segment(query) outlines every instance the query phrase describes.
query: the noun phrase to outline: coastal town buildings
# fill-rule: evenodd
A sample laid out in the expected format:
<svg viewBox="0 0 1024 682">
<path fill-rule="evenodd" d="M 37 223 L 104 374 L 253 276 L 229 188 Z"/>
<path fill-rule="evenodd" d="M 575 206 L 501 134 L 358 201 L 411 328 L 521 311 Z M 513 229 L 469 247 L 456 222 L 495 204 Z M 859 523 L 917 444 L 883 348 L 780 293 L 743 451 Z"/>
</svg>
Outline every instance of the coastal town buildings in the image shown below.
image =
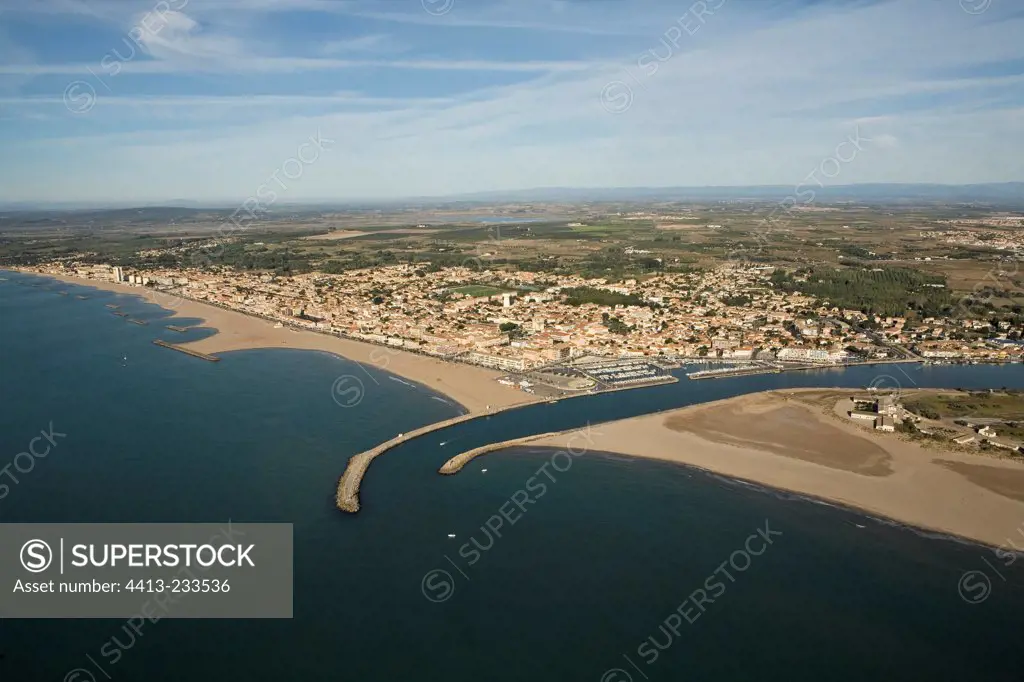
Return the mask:
<svg viewBox="0 0 1024 682">
<path fill-rule="evenodd" d="M 309 273 L 284 276 L 219 267 L 176 269 L 156 267 L 133 273 L 117 266 L 84 264 L 68 258 L 33 268 L 39 272 L 118 281 L 145 286 L 298 327 L 515 372 L 585 355 L 601 357 L 662 357 L 743 362 L 763 361 L 812 365 L 834 365 L 856 360 L 882 360 L 902 357 L 892 346 L 909 349 L 928 361 L 1013 361 L 1022 358 L 1022 346 L 1009 338 L 1022 330 L 991 329 L 984 320 L 961 321 L 870 316 L 860 311 L 820 306 L 811 297 L 774 288 L 771 281 L 772 267 L 730 264 L 699 272 L 663 273 L 622 281 L 525 271 L 480 271 L 459 267 L 425 270 L 412 263 L 356 270 L 340 274 Z M 626 303 L 607 304 L 572 301 L 565 293 L 582 289 L 620 296 Z"/>
</svg>

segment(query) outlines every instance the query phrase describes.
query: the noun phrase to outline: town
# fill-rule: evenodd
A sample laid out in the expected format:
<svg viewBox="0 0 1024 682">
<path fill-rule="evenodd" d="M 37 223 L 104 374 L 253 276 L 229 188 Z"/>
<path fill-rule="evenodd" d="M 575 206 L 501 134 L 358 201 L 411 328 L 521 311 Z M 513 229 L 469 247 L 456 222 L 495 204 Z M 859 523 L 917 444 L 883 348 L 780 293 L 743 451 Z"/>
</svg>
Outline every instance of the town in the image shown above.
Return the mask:
<svg viewBox="0 0 1024 682">
<path fill-rule="evenodd" d="M 231 309 L 287 325 L 519 373 L 577 358 L 656 358 L 757 364 L 766 369 L 888 361 L 963 362 L 1016 362 L 1022 358 L 1021 329 L 981 319 L 917 318 L 874 315 L 833 306 L 807 295 L 783 290 L 773 280 L 774 266 L 730 262 L 702 271 L 657 274 L 620 281 L 517 270 L 482 270 L 465 267 L 432 268 L 413 263 L 354 270 L 338 275 L 315 272 L 285 276 L 215 266 L 210 268 L 155 268 L 137 272 L 121 267 L 58 260 L 21 269 L 32 272 L 120 282 Z"/>
</svg>

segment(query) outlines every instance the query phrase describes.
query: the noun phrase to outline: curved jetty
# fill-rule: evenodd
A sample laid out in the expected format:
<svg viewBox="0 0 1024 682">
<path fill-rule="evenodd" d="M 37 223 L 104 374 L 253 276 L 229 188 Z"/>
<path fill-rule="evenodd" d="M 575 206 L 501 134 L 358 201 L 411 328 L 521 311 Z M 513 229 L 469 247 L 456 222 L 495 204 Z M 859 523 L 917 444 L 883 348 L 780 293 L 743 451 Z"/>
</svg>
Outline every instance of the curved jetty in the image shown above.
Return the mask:
<svg viewBox="0 0 1024 682">
<path fill-rule="evenodd" d="M 537 398 L 532 401 L 474 414 L 466 414 L 422 427 L 418 429 L 402 434 L 371 449 L 351 457 L 345 470 L 339 480 L 336 495 L 336 505 L 339 510 L 355 514 L 360 508 L 358 494 L 361 481 L 371 461 L 400 443 L 434 431 L 466 421 L 496 414 L 513 409 L 519 409 L 534 405 L 546 399 Z M 578 428 L 565 431 L 535 435 L 471 450 L 453 458 L 444 464 L 440 473 L 453 474 L 460 470 L 468 461 L 487 452 L 527 442 L 534 439 L 576 432 Z M 598 391 L 589 391 L 563 397 L 558 400 L 577 398 L 612 392 L 629 390 L 650 386 L 650 383 L 620 386 Z M 678 378 L 666 374 L 654 383 L 670 383 L 677 382 Z"/>
<path fill-rule="evenodd" d="M 566 431 L 550 432 L 499 442 L 479 447 L 457 455 L 445 462 L 437 472 L 443 475 L 452 475 L 457 473 L 467 464 L 475 458 L 487 453 L 527 443 L 536 440 L 575 432 L 580 429 L 571 429 Z"/>
<path fill-rule="evenodd" d="M 495 410 L 486 412 L 473 414 L 469 413 L 431 424 L 397 436 L 371 449 L 350 457 L 347 467 L 339 480 L 336 496 L 336 505 L 339 510 L 355 514 L 360 508 L 358 494 L 361 481 L 371 461 L 401 443 L 440 429 L 469 420 L 492 415 L 505 410 Z M 513 409 L 523 406 L 515 405 L 504 409 Z"/>
</svg>

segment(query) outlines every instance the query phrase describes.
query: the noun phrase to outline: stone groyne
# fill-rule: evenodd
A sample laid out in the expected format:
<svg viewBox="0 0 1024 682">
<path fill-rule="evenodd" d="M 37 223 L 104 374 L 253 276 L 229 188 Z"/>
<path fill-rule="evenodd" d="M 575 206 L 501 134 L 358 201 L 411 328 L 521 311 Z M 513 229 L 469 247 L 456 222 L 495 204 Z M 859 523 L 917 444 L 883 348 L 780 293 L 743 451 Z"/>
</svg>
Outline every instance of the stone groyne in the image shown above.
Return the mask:
<svg viewBox="0 0 1024 682">
<path fill-rule="evenodd" d="M 213 362 L 218 362 L 221 358 L 187 348 L 180 345 L 173 344 L 159 339 L 153 341 L 154 344 L 163 347 L 178 351 L 202 359 Z"/>
</svg>

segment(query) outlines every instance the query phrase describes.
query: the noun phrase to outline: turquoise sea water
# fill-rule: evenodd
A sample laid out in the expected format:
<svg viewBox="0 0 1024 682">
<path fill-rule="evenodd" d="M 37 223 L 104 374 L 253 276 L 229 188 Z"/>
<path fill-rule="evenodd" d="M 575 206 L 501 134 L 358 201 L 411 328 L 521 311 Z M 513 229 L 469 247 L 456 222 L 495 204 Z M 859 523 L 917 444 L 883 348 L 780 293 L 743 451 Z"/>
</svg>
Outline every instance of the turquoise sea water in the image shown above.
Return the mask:
<svg viewBox="0 0 1024 682">
<path fill-rule="evenodd" d="M 375 461 L 362 487 L 363 512 L 350 517 L 333 509 L 334 485 L 349 456 L 401 432 L 459 413 L 458 408 L 425 389 L 326 354 L 291 351 L 244 351 L 212 364 L 152 345 L 153 338 L 193 338 L 166 330 L 167 312 L 134 298 L 3 272 L 0 276 L 0 377 L 0 468 L 49 422 L 68 436 L 0 499 L 0 522 L 282 521 L 295 524 L 295 618 L 287 621 L 159 621 L 132 637 L 118 620 L 0 621 L 0 680 L 60 680 L 79 667 L 101 680 L 560 680 L 1022 680 L 1020 613 L 1024 612 L 1024 560 L 1007 567 L 990 551 L 667 463 L 589 452 L 566 465 L 548 450 L 522 448 L 478 459 L 456 477 L 438 477 L 436 468 L 453 453 L 485 443 L 776 387 L 894 385 L 1024 388 L 1024 367 L 876 367 L 692 382 L 539 405 L 460 425 L 405 444 Z M 484 525 L 547 464 L 545 491 L 499 536 Z M 767 523 L 774 541 L 742 571 L 714 572 Z M 957 586 L 965 571 L 986 571 L 992 592 L 980 603 L 965 602 Z M 665 620 L 699 588 L 716 596 L 691 622 Z M 364 389 L 359 403 L 345 408 L 336 401 L 338 377 L 357 377 Z M 132 325 L 103 305 L 114 303 L 149 326 Z M 100 652 L 116 640 L 117 660 Z M 716 574 L 724 589 L 708 585 Z"/>
</svg>

